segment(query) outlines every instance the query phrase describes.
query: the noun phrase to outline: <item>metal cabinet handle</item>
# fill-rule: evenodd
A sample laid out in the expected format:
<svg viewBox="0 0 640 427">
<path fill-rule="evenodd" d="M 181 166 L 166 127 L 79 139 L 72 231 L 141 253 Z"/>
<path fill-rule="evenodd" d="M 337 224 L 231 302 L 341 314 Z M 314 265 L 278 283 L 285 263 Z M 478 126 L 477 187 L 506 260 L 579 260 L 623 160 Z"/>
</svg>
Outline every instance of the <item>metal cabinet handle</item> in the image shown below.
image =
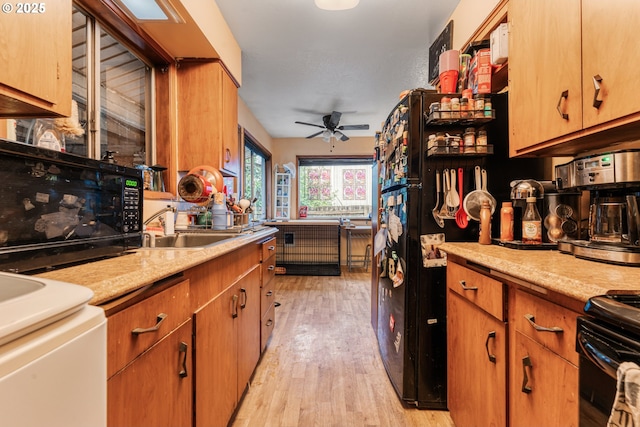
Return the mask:
<svg viewBox="0 0 640 427">
<path fill-rule="evenodd" d="M 267 269 L 271 271 L 275 270 L 275 266 L 274 265 L 270 265 Z"/>
<path fill-rule="evenodd" d="M 541 332 L 545 332 L 562 333 L 563 329 L 559 327 L 556 326 L 552 327 L 544 327 L 539 325 L 535 323 L 535 319 L 533 315 L 531 314 L 525 314 L 524 316 L 526 320 L 528 320 L 531 325 L 532 326 L 533 326 L 535 330 Z"/>
<path fill-rule="evenodd" d="M 232 318 L 237 318 L 238 316 L 238 309 L 237 305 L 238 297 L 237 295 L 233 295 L 232 300 Z"/>
<path fill-rule="evenodd" d="M 489 351 L 488 344 L 490 339 L 495 339 L 496 337 L 496 331 L 490 331 L 487 337 L 485 344 L 486 351 L 490 362 L 492 363 L 496 363 L 496 356 L 490 353 Z"/>
<path fill-rule="evenodd" d="M 528 384 L 528 382 L 527 367 L 532 368 L 533 366 L 532 364 L 529 356 L 525 356 L 522 360 L 523 370 L 523 380 L 521 392 L 528 394 L 531 393 L 532 389 Z"/>
<path fill-rule="evenodd" d="M 242 298 L 242 303 L 240 304 L 240 308 L 243 309 L 246 307 L 247 299 L 247 292 L 245 288 L 241 288 L 240 291 L 242 295 L 243 299 Z"/>
<path fill-rule="evenodd" d="M 466 281 L 464 280 L 460 280 L 459 282 L 463 289 L 464 290 L 474 290 L 472 291 L 478 290 L 478 287 L 466 286 Z"/>
<path fill-rule="evenodd" d="M 273 295 L 273 290 L 272 292 L 271 290 L 267 292 L 266 296 L 270 297 L 271 296 Z"/>
<path fill-rule="evenodd" d="M 153 332 L 157 331 L 160 327 L 161 323 L 166 319 L 167 315 L 168 314 L 162 313 L 161 313 L 157 315 L 156 323 L 155 326 L 148 328 L 135 328 L 130 332 L 134 335 L 136 335 Z"/>
<path fill-rule="evenodd" d="M 271 327 L 269 326 L 273 325 L 273 320 L 269 319 L 266 323 L 265 325 L 268 327 Z"/>
<path fill-rule="evenodd" d="M 593 106 L 594 108 L 599 109 L 600 105 L 602 104 L 602 100 L 598 99 L 599 94 L 601 89 L 600 84 L 603 80 L 601 76 L 600 75 L 597 75 L 593 76 L 594 91 Z"/>
<path fill-rule="evenodd" d="M 225 151 L 225 163 L 229 163 L 231 160 L 231 152 L 229 148 L 226 148 Z"/>
<path fill-rule="evenodd" d="M 180 342 L 179 347 L 179 353 L 182 353 L 182 368 L 179 372 L 179 377 L 184 378 L 188 376 L 187 369 L 186 360 L 187 362 L 187 353 L 188 345 L 184 342 Z"/>
<path fill-rule="evenodd" d="M 275 250 L 275 246 L 272 245 L 268 247 L 268 250 L 271 251 Z"/>
<path fill-rule="evenodd" d="M 560 115 L 564 120 L 568 120 L 569 119 L 569 115 L 568 114 L 563 112 L 561 109 L 562 100 L 568 98 L 568 90 L 566 90 L 562 92 L 557 105 L 557 110 Z"/>
</svg>

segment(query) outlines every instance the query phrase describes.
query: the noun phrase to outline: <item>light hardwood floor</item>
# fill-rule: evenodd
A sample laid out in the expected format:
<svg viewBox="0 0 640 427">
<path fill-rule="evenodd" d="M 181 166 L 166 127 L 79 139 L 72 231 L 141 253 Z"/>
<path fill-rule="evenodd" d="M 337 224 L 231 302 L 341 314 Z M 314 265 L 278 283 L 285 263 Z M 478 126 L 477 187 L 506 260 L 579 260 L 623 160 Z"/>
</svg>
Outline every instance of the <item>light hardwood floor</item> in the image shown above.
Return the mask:
<svg viewBox="0 0 640 427">
<path fill-rule="evenodd" d="M 370 322 L 370 293 L 369 272 L 349 272 L 344 269 L 341 277 L 297 276 L 276 276 L 276 300 L 282 304 L 276 308 L 276 325 L 270 342 L 257 368 L 249 389 L 232 423 L 233 427 L 283 426 L 337 426 L 433 426 L 454 427 L 447 411 L 429 411 L 403 407 L 390 382 L 380 358 L 375 335 Z"/>
</svg>

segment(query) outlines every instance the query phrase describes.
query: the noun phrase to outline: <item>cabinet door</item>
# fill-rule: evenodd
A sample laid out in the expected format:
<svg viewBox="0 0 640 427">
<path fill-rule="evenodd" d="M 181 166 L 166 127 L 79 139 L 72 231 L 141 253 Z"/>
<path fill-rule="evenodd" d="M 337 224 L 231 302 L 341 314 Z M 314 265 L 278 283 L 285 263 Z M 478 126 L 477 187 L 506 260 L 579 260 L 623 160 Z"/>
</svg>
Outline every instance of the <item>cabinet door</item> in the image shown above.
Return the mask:
<svg viewBox="0 0 640 427">
<path fill-rule="evenodd" d="M 192 353 L 192 323 L 190 319 L 184 323 L 136 359 L 124 369 L 108 380 L 107 387 L 108 425 L 116 427 L 125 426 L 160 426 L 174 427 L 183 426 L 187 427 L 192 425 Z"/>
<path fill-rule="evenodd" d="M 579 410 L 579 391 L 578 368 L 562 358 L 516 330 L 515 337 L 515 357 L 511 364 L 510 377 L 510 426 L 514 427 L 523 426 L 530 426 L 567 427 L 578 426 Z M 523 391 L 526 386 L 528 391 Z"/>
<path fill-rule="evenodd" d="M 238 382 L 237 391 L 239 400 L 242 395 L 258 362 L 260 355 L 261 323 L 261 312 L 260 308 L 261 300 L 260 275 L 260 266 L 256 266 L 251 272 L 238 282 L 237 286 L 239 294 L 239 304 L 238 345 Z"/>
<path fill-rule="evenodd" d="M 178 170 L 188 170 L 200 165 L 209 165 L 235 175 L 239 174 L 240 166 L 238 131 L 238 88 L 219 62 L 183 62 L 178 71 L 178 91 L 180 95 L 178 102 L 179 139 L 178 152 Z"/>
<path fill-rule="evenodd" d="M 506 392 L 507 388 L 506 379 L 507 364 L 506 357 L 506 328 L 504 323 L 491 316 L 455 292 L 448 290 L 447 298 L 448 362 L 448 404 L 451 416 L 457 427 L 472 426 L 506 426 Z"/>
<path fill-rule="evenodd" d="M 233 286 L 216 298 L 207 303 L 194 314 L 194 332 L 197 345 L 195 352 L 195 363 L 197 367 L 197 376 L 195 380 L 195 427 L 201 427 L 226 426 L 235 409 L 237 402 L 237 338 L 236 319 L 239 314 L 239 290 L 238 286 Z"/>
<path fill-rule="evenodd" d="M 517 0 L 509 2 L 509 99 L 510 155 L 512 156 L 539 143 L 582 129 L 581 33 L 580 10 L 580 0 Z M 558 109 L 563 113 L 569 118 L 563 118 Z M 601 29 L 596 33 L 601 36 Z M 562 98 L 566 90 L 567 96 Z"/>
<path fill-rule="evenodd" d="M 220 168 L 226 172 L 239 177 L 240 167 L 240 142 L 238 126 L 238 89 L 235 83 L 226 71 L 221 70 L 221 85 L 222 107 L 221 124 L 222 140 L 221 153 L 222 161 Z"/>
<path fill-rule="evenodd" d="M 625 41 L 636 40 L 640 15 L 640 8 L 636 0 L 620 0 L 613 2 L 603 2 L 599 0 L 582 0 L 582 51 L 584 104 L 583 111 L 585 128 L 640 111 L 640 104 L 637 100 L 637 94 L 634 89 L 637 85 L 637 71 L 640 66 L 640 58 L 629 50 L 630 46 Z M 597 99 L 603 101 L 598 109 L 594 107 L 594 98 L 595 92 L 594 79 L 597 75 L 602 77 L 600 93 Z"/>
<path fill-rule="evenodd" d="M 3 65 L 0 69 L 0 116 L 8 117 L 23 116 L 70 116 L 72 91 L 71 82 L 71 62 L 72 4 L 71 0 L 57 0 L 46 2 L 12 2 L 4 3 L 12 11 L 0 13 L 0 26 L 2 33 L 0 40 L 0 59 Z"/>
<path fill-rule="evenodd" d="M 209 165 L 220 169 L 220 158 L 219 154 L 221 149 L 220 122 L 222 99 L 220 88 L 221 84 L 221 71 L 212 63 L 181 63 L 178 72 L 178 91 L 179 95 L 178 106 L 179 135 L 178 142 L 178 170 L 189 170 L 199 165 Z"/>
</svg>

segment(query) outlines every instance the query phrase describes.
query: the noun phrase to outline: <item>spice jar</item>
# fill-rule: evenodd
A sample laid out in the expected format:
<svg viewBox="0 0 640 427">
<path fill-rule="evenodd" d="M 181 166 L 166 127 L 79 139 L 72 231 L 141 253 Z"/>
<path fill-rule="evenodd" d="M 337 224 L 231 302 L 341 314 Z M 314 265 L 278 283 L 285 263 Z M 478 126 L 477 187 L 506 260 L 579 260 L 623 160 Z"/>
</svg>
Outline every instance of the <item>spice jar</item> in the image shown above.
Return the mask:
<svg viewBox="0 0 640 427">
<path fill-rule="evenodd" d="M 480 145 L 485 146 L 487 145 L 487 134 L 485 130 L 479 130 L 477 135 L 476 142 L 475 140 L 476 145 Z"/>
<path fill-rule="evenodd" d="M 451 118 L 451 98 L 446 96 L 441 97 L 440 106 L 440 117 L 444 119 L 445 118 Z"/>
<path fill-rule="evenodd" d="M 484 117 L 492 117 L 492 104 L 490 99 L 488 98 L 486 98 L 484 104 Z"/>
<path fill-rule="evenodd" d="M 467 147 L 471 147 L 475 145 L 476 143 L 475 133 L 475 129 L 473 128 L 466 128 L 464 134 L 463 133 L 464 142 L 464 146 Z"/>
<path fill-rule="evenodd" d="M 484 96 L 480 94 L 476 94 L 474 98 L 474 115 L 477 119 L 478 118 L 484 117 L 484 109 L 485 105 Z"/>
<path fill-rule="evenodd" d="M 454 119 L 459 119 L 460 117 L 460 99 L 458 98 L 452 98 L 451 101 L 451 118 Z"/>
<path fill-rule="evenodd" d="M 464 119 L 469 118 L 469 105 L 468 98 L 467 98 L 462 97 L 460 101 L 460 118 Z"/>
</svg>

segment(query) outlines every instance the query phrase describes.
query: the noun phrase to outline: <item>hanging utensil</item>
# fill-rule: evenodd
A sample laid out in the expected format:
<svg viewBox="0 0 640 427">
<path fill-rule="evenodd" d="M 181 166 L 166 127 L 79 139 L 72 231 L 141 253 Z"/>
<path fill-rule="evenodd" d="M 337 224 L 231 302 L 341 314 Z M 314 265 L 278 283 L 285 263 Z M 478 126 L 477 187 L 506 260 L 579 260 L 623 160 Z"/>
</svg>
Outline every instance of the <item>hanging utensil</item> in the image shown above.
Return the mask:
<svg viewBox="0 0 640 427">
<path fill-rule="evenodd" d="M 487 173 L 486 169 L 483 168 L 481 172 L 482 178 L 482 191 L 486 193 L 486 195 L 489 199 L 491 207 L 491 210 L 492 216 L 495 211 L 497 204 L 497 202 L 495 198 L 488 192 L 487 187 Z"/>
<path fill-rule="evenodd" d="M 456 180 L 456 174 L 457 176 L 456 169 L 450 169 L 451 181 L 451 189 L 448 200 L 449 212 L 450 216 L 454 216 L 460 205 L 459 195 L 456 189 Z"/>
<path fill-rule="evenodd" d="M 440 218 L 448 218 L 448 209 L 446 199 L 447 201 L 447 196 L 449 191 L 450 183 L 449 170 L 444 168 L 442 177 L 443 191 L 443 201 L 442 206 L 440 210 Z"/>
<path fill-rule="evenodd" d="M 478 221 L 480 220 L 479 216 L 482 203 L 483 200 L 490 200 L 491 195 L 482 190 L 482 185 L 481 170 L 480 166 L 474 166 L 475 189 L 466 195 L 463 200 L 463 208 L 469 218 Z"/>
<path fill-rule="evenodd" d="M 457 211 L 455 216 L 458 227 L 463 229 L 468 226 L 468 218 L 467 214 L 462 207 L 463 203 L 463 169 L 458 167 L 458 177 L 459 199 L 459 207 Z"/>
<path fill-rule="evenodd" d="M 440 173 L 437 169 L 435 172 L 436 186 L 436 200 L 435 205 L 432 212 L 434 219 L 438 225 L 442 228 L 444 228 L 444 220 L 440 217 L 439 210 L 441 186 L 440 178 Z"/>
</svg>

